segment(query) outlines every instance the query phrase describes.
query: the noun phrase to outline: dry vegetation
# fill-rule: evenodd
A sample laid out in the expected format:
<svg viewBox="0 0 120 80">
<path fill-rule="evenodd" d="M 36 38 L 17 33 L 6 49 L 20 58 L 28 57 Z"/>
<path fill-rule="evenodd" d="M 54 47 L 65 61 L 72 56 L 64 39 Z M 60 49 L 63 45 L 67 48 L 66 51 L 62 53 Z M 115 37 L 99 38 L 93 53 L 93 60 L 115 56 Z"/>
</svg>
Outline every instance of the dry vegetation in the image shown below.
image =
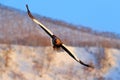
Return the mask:
<svg viewBox="0 0 120 80">
<path fill-rule="evenodd" d="M 27 15 L 26 13 L 21 11 L 10 8 L 0 5 L 0 13 L 1 11 L 0 18 L 0 24 L 1 22 L 0 29 L 0 43 L 7 43 L 23 45 L 36 46 L 46 46 L 50 45 L 50 39 L 48 35 L 47 37 L 47 34 L 33 22 L 31 20 Z M 75 46 L 99 46 L 106 47 L 120 48 L 120 42 L 119 35 L 116 35 L 112 33 L 108 32 L 97 32 L 89 28 L 88 28 L 81 26 L 77 27 L 71 24 L 66 23 L 61 21 L 53 20 L 49 18 L 45 17 L 43 17 L 36 15 L 37 18 L 46 26 L 54 33 L 62 39 L 65 44 Z"/>
<path fill-rule="evenodd" d="M 49 36 L 40 28 L 30 20 L 26 13 L 0 5 L 0 34 L 0 43 L 3 44 L 7 44 L 6 46 L 2 47 L 0 47 L 0 79 L 2 76 L 1 74 L 8 75 L 13 79 L 18 80 L 30 80 L 30 78 L 37 80 L 37 78 L 40 80 L 44 80 L 48 77 L 51 78 L 51 77 L 55 80 L 64 80 L 62 79 L 69 80 L 78 80 L 82 79 L 87 80 L 93 79 L 96 80 L 105 80 L 104 74 L 109 71 L 111 67 L 115 65 L 114 59 L 111 55 L 109 49 L 110 48 L 116 48 L 120 49 L 120 38 L 116 35 L 112 33 L 106 32 L 99 32 L 99 33 L 88 28 L 80 26 L 79 28 L 71 24 L 68 24 L 64 22 L 60 21 L 53 20 L 49 18 L 43 17 L 37 15 L 38 19 L 53 32 L 62 39 L 65 44 L 75 46 L 83 46 L 88 48 L 89 49 L 85 49 L 94 56 L 96 60 L 94 65 L 96 68 L 95 70 L 83 67 L 77 65 L 71 61 L 72 62 L 68 63 L 65 62 L 69 62 L 66 57 L 65 55 L 61 54 L 57 57 L 54 50 L 50 47 L 43 47 L 51 45 Z M 97 46 L 98 48 L 93 53 L 89 48 L 91 46 Z M 28 72 L 21 69 L 21 66 L 26 69 L 28 69 L 33 70 Z M 24 45 L 24 47 L 22 46 L 12 46 L 13 44 L 20 45 Z M 60 55 L 62 55 L 62 60 L 60 56 Z M 112 79 L 108 78 L 108 80 Z M 91 64 L 93 64 L 92 61 Z"/>
<path fill-rule="evenodd" d="M 95 56 L 95 63 L 97 64 L 93 64 L 95 67 L 95 69 L 92 69 L 81 66 L 73 61 L 69 62 L 69 58 L 68 58 L 64 55 L 61 54 L 63 58 L 61 59 L 59 54 L 59 57 L 56 56 L 60 53 L 56 54 L 55 55 L 55 51 L 51 48 L 53 47 L 33 47 L 10 45 L 1 45 L 0 48 L 0 65 L 1 63 L 0 70 L 0 74 L 4 75 L 5 76 L 6 74 L 6 79 L 12 78 L 13 79 L 14 77 L 14 80 L 28 80 L 31 78 L 37 80 L 42 80 L 47 78 L 47 75 L 49 76 L 48 78 L 52 78 L 51 80 L 61 79 L 70 80 L 78 80 L 82 79 L 87 80 L 94 80 L 92 79 L 101 80 L 106 80 L 106 79 L 104 76 L 110 69 L 116 65 L 114 57 L 111 54 L 111 52 L 109 48 L 105 48 L 99 47 L 101 48 L 95 48 L 95 50 L 91 50 L 91 48 L 86 48 L 86 51 L 91 54 Z M 31 75 L 31 77 L 28 77 L 28 75 Z M 27 73 L 27 70 L 31 70 L 29 71 Z M 107 79 L 111 79 L 112 78 L 107 78 Z M 69 63 L 66 62 L 68 61 Z M 2 77 L 1 75 L 0 77 Z M 71 58 L 70 59 L 71 61 Z"/>
</svg>

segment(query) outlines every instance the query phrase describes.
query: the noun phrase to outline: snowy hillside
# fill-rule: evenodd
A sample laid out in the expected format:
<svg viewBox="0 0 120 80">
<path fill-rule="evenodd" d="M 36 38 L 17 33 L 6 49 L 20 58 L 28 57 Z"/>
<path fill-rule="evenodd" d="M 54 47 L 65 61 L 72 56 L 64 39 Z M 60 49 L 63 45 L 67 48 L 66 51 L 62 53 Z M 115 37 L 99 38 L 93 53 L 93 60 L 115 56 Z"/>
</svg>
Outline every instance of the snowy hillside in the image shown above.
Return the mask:
<svg viewBox="0 0 120 80">
<path fill-rule="evenodd" d="M 26 12 L 21 11 L 11 8 L 4 6 L 0 4 L 0 80 L 119 80 L 120 78 L 120 67 L 119 69 L 120 63 L 120 38 L 112 35 L 115 35 L 113 34 L 109 35 L 105 33 L 101 35 L 101 34 L 90 32 L 90 30 L 87 30 L 83 28 L 81 29 L 76 27 L 76 26 L 60 21 L 52 20 L 52 19 L 37 15 L 35 16 L 46 26 L 54 33 L 61 38 L 63 42 L 67 45 L 73 53 L 77 55 L 79 59 L 88 64 L 92 64 L 95 68 L 94 69 L 88 68 L 85 67 L 73 60 L 66 52 L 62 50 L 58 51 L 53 50 L 49 36 L 38 26 L 33 22 L 31 20 L 28 16 Z"/>
<path fill-rule="evenodd" d="M 0 80 L 119 80 L 120 78 L 120 67 L 119 69 L 120 63 L 120 58 L 119 60 L 120 54 L 120 50 L 109 48 L 100 48 L 92 47 L 88 48 L 72 47 L 68 46 L 71 50 L 73 52 L 78 55 L 79 58 L 85 62 L 91 64 L 92 64 L 96 67 L 93 69 L 87 68 L 81 65 L 75 61 L 68 55 L 64 51 L 60 52 L 55 51 L 51 48 L 53 47 L 31 47 L 27 46 L 9 45 L 0 45 Z"/>
<path fill-rule="evenodd" d="M 9 43 L 22 45 L 37 46 L 50 46 L 50 40 L 47 34 L 45 34 L 45 32 L 29 18 L 26 12 L 21 11 L 11 8 L 5 7 L 7 6 L 0 5 L 0 23 L 0 43 Z M 98 46 L 109 47 L 120 48 L 120 39 L 114 38 L 113 37 L 112 33 L 110 37 L 106 37 L 105 37 L 97 33 L 95 34 L 90 33 L 90 32 L 88 29 L 87 32 L 83 32 L 85 31 L 84 28 L 80 29 L 75 26 L 71 24 L 66 23 L 61 21 L 52 20 L 52 19 L 37 15 L 36 16 L 37 18 L 55 34 L 63 40 L 67 45 L 78 46 Z M 109 36 L 111 34 L 107 35 Z M 107 34 L 102 34 L 105 35 Z M 81 27 L 80 25 L 79 27 Z M 96 35 L 97 34 L 99 35 Z"/>
</svg>

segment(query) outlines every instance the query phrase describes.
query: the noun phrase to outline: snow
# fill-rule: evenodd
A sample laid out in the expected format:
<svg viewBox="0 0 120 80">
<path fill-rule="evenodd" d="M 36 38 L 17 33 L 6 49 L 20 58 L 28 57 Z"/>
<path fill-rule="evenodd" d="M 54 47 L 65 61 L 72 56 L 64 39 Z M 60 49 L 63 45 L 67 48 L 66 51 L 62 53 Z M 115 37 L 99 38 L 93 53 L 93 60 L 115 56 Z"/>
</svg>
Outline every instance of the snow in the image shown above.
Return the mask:
<svg viewBox="0 0 120 80">
<path fill-rule="evenodd" d="M 51 48 L 53 47 L 37 47 L 27 46 L 15 45 L 11 45 L 1 44 L 0 47 L 0 80 L 118 80 L 120 79 L 119 74 L 120 76 L 120 67 L 119 69 L 120 63 L 120 58 L 119 60 L 120 54 L 120 50 L 111 48 L 90 47 L 74 47 L 70 46 L 68 47 L 71 51 L 77 55 L 79 59 L 88 64 L 90 64 L 94 65 L 95 68 L 93 69 L 87 68 L 82 65 L 81 65 L 74 60 L 64 51 L 55 51 Z"/>
<path fill-rule="evenodd" d="M 111 78 L 113 80 L 119 80 L 120 79 L 120 75 L 119 77 L 120 73 L 120 67 L 119 69 L 120 63 L 120 58 L 119 60 L 120 56 L 120 51 L 115 49 L 111 49 L 110 52 L 110 53 L 114 59 L 115 64 L 105 75 L 106 78 Z"/>
<path fill-rule="evenodd" d="M 65 42 L 63 42 L 70 45 L 79 46 L 79 47 L 68 46 L 68 47 L 73 53 L 77 55 L 79 59 L 85 63 L 92 65 L 95 67 L 94 69 L 88 68 L 80 64 L 74 60 L 63 50 L 57 51 L 53 50 L 52 46 L 48 43 L 50 42 L 48 36 L 42 29 L 29 19 L 29 18 L 25 12 L 17 11 L 15 10 L 1 5 L 0 8 L 0 12 L 2 12 L 0 15 L 0 23 L 1 21 L 0 30 L 0 37 L 1 41 L 0 48 L 0 80 L 119 80 L 120 70 L 119 65 L 120 67 L 120 48 L 119 43 L 120 45 L 120 40 L 113 37 L 107 37 L 99 35 L 92 34 L 88 32 L 81 31 L 70 24 L 66 23 L 62 23 L 62 22 L 42 17 L 40 19 L 40 16 L 36 16 L 40 21 Z M 4 45 L 3 42 L 7 42 Z M 110 48 L 104 48 L 106 47 L 112 47 Z"/>
</svg>

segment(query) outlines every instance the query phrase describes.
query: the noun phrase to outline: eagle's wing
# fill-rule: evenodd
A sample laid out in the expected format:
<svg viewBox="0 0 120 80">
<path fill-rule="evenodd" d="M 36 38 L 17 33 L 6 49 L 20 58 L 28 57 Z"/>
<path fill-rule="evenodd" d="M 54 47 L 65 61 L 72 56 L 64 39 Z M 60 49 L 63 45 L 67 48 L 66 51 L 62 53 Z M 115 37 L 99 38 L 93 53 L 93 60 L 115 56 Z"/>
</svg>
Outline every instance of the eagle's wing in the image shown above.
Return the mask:
<svg viewBox="0 0 120 80">
<path fill-rule="evenodd" d="M 28 7 L 28 5 L 26 5 L 27 11 L 28 14 L 30 18 L 42 28 L 50 37 L 52 37 L 53 33 L 48 29 L 40 22 L 32 15 Z"/>
<path fill-rule="evenodd" d="M 93 66 L 91 66 L 87 64 L 86 64 L 80 60 L 79 60 L 75 54 L 72 54 L 65 44 L 62 44 L 61 46 L 72 58 L 81 64 L 87 67 L 92 67 L 93 69 Z"/>
</svg>

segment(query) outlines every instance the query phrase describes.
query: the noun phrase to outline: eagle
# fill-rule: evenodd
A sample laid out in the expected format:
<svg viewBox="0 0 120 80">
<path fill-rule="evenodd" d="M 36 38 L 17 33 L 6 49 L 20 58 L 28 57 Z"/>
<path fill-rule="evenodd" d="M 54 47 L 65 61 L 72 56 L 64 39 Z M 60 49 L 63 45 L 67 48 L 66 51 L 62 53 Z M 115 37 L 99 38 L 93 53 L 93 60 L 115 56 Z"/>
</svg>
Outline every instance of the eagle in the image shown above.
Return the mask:
<svg viewBox="0 0 120 80">
<path fill-rule="evenodd" d="M 78 58 L 78 57 L 69 50 L 65 44 L 64 45 L 60 38 L 55 35 L 46 27 L 32 15 L 27 4 L 26 5 L 28 15 L 32 20 L 34 22 L 40 26 L 51 38 L 52 40 L 53 48 L 61 48 L 67 52 L 74 60 L 87 67 L 89 67 L 93 68 L 93 66 L 86 64 L 79 59 Z"/>
</svg>

